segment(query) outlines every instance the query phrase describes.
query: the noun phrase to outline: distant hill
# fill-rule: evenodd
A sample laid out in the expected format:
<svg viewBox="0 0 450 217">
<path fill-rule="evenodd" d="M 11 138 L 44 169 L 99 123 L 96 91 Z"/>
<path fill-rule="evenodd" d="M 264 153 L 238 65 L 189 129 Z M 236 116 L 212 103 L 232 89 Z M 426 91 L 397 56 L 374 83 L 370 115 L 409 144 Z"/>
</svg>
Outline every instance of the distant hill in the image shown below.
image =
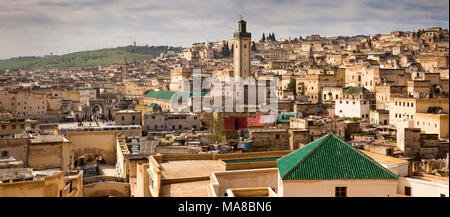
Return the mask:
<svg viewBox="0 0 450 217">
<path fill-rule="evenodd" d="M 115 48 L 76 52 L 58 56 L 52 56 L 38 57 L 34 56 L 28 57 L 17 57 L 4 60 L 0 60 L 0 70 L 18 70 L 18 69 L 34 71 L 34 70 L 55 69 L 80 68 L 95 67 L 99 65 L 123 64 L 126 57 L 127 62 L 147 60 L 153 58 L 161 53 L 169 50 L 180 51 L 181 47 L 157 46 L 128 46 L 126 47 L 119 47 Z"/>
</svg>

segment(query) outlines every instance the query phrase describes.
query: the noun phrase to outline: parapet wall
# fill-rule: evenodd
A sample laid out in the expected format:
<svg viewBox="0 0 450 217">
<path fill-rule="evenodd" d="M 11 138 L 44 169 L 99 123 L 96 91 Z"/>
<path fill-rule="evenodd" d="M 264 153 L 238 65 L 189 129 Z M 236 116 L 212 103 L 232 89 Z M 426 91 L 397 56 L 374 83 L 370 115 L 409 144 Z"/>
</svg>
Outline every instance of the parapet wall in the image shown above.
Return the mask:
<svg viewBox="0 0 450 217">
<path fill-rule="evenodd" d="M 108 165 L 114 165 L 116 162 L 116 136 L 118 132 L 114 131 L 70 131 L 66 133 L 68 138 L 72 143 L 72 149 L 74 154 L 74 158 L 77 159 L 81 156 L 85 154 L 92 153 L 96 155 L 102 156 Z"/>
<path fill-rule="evenodd" d="M 213 172 L 211 175 L 211 183 L 209 187 L 209 191 L 210 197 L 220 197 L 227 196 L 226 193 L 228 189 L 241 188 L 264 188 L 268 187 L 273 189 L 276 193 L 278 186 L 278 168 L 265 168 L 263 169 L 240 170 L 232 171 L 227 171 Z"/>
<path fill-rule="evenodd" d="M 161 185 L 164 184 L 208 180 L 212 180 L 208 191 L 209 196 L 223 196 L 228 188 L 239 187 L 270 187 L 276 190 L 277 186 L 276 173 L 277 175 L 276 161 L 247 162 L 227 164 L 222 160 L 250 159 L 280 157 L 290 153 L 290 150 L 282 151 L 254 152 L 244 153 L 209 154 L 158 154 L 149 156 L 149 167 L 146 172 L 149 174 L 149 190 L 152 197 L 160 197 Z M 162 179 L 161 174 L 161 167 L 159 163 L 166 161 L 176 161 L 179 160 L 217 160 L 222 163 L 227 170 L 238 170 L 240 171 L 235 171 L 216 172 L 212 174 L 218 174 L 220 180 L 223 184 L 220 184 L 216 175 L 193 177 L 186 177 L 166 179 Z M 256 168 L 264 168 L 262 169 L 254 169 Z"/>
<path fill-rule="evenodd" d="M 64 177 L 64 172 L 59 172 L 50 176 L 46 176 L 36 180 L 23 181 L 10 183 L 0 183 L 0 197 L 62 197 L 65 186 Z"/>
</svg>

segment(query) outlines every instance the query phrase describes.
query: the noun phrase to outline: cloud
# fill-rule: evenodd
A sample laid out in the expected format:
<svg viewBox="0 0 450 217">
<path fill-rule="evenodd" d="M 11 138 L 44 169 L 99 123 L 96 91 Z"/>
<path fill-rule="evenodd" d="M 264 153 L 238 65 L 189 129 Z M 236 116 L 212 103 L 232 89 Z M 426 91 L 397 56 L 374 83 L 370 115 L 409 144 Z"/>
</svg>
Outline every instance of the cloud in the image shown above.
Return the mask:
<svg viewBox="0 0 450 217">
<path fill-rule="evenodd" d="M 0 9 L 0 59 L 16 56 L 37 55 L 45 55 L 51 52 L 59 54 L 82 50 L 121 46 L 129 44 L 136 40 L 138 45 L 168 45 L 189 47 L 193 42 L 224 40 L 231 39 L 233 33 L 237 28 L 237 22 L 239 15 L 243 16 L 254 39 L 259 39 L 263 33 L 275 32 L 277 38 L 305 36 L 312 34 L 319 34 L 327 36 L 387 33 L 398 30 L 409 31 L 436 26 L 448 28 L 448 17 L 449 3 L 445 0 L 344 0 L 324 1 L 302 0 L 230 0 L 224 1 L 208 0 L 51 0 L 3 0 Z"/>
</svg>

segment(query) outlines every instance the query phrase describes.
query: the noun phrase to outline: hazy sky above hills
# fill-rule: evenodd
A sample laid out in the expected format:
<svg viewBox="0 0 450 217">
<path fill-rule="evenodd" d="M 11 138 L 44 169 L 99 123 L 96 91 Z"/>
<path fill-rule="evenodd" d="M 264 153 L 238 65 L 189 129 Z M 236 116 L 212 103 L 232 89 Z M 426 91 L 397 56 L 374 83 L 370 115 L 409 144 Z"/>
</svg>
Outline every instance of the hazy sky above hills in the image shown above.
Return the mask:
<svg viewBox="0 0 450 217">
<path fill-rule="evenodd" d="M 313 34 L 328 36 L 388 33 L 398 30 L 403 31 L 416 31 L 420 28 L 437 27 L 449 28 L 449 0 L 443 0 L 287 0 L 127 0 L 2 0 L 0 11 L 0 59 L 19 56 L 46 55 L 52 52 L 58 55 L 76 51 L 122 46 L 130 44 L 135 40 L 138 45 L 165 45 L 189 47 L 195 42 L 228 40 L 232 38 L 232 34 L 237 28 L 240 13 L 247 22 L 247 30 L 252 33 L 252 38 L 259 40 L 263 32 L 274 32 L 277 38 L 305 36 Z"/>
</svg>

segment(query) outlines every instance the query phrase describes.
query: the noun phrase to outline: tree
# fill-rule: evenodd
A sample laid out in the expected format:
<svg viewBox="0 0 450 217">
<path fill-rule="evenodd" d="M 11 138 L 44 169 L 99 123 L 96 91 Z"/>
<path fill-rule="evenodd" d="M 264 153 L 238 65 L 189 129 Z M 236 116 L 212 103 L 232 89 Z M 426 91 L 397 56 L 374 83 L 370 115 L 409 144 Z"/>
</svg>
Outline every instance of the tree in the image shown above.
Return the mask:
<svg viewBox="0 0 450 217">
<path fill-rule="evenodd" d="M 204 120 L 206 123 L 211 134 L 207 136 L 207 139 L 209 143 L 221 142 L 223 137 L 224 127 L 224 121 L 222 116 L 220 115 L 217 119 L 211 114 L 213 113 L 209 113 L 204 115 Z"/>
<path fill-rule="evenodd" d="M 114 99 L 116 98 L 116 94 L 115 94 L 111 92 L 104 91 L 100 96 L 101 99 L 109 100 Z"/>
<path fill-rule="evenodd" d="M 290 82 L 287 87 L 288 90 L 295 90 L 296 86 L 296 80 L 292 78 L 291 77 Z"/>
<path fill-rule="evenodd" d="M 275 35 L 272 31 L 272 41 L 276 41 Z"/>
<path fill-rule="evenodd" d="M 257 50 L 256 47 L 255 43 L 253 40 L 252 43 L 251 49 L 252 51 L 256 51 Z"/>
<path fill-rule="evenodd" d="M 264 42 L 265 42 L 265 38 L 266 40 L 265 35 L 263 32 L 261 41 Z"/>
<path fill-rule="evenodd" d="M 221 52 L 223 57 L 229 57 L 230 55 L 230 50 L 228 44 L 228 42 L 225 42 L 223 48 L 222 46 L 222 50 Z"/>
</svg>

